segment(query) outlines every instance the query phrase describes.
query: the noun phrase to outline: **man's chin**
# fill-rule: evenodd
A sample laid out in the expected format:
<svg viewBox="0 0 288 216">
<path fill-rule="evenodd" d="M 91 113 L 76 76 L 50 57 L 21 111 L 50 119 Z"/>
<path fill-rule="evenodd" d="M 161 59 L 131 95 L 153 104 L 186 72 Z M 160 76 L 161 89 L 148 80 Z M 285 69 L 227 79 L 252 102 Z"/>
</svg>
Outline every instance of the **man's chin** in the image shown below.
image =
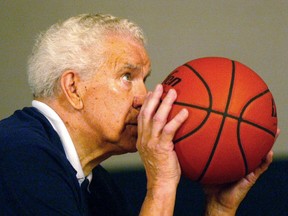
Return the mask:
<svg viewBox="0 0 288 216">
<path fill-rule="evenodd" d="M 132 138 L 121 141 L 120 146 L 124 148 L 122 149 L 126 149 L 124 150 L 128 153 L 136 152 L 137 150 L 136 146 L 137 138 L 138 137 L 130 137 Z"/>
<path fill-rule="evenodd" d="M 125 153 L 130 153 L 135 152 L 137 151 L 136 144 L 138 136 L 137 130 L 137 126 L 135 126 L 127 125 L 125 129 L 121 135 L 121 136 L 118 142 L 117 143 L 120 149 L 123 151 L 122 154 Z"/>
<path fill-rule="evenodd" d="M 118 149 L 115 151 L 114 152 L 115 155 L 119 155 L 129 153 L 133 153 L 137 152 L 136 143 L 136 141 L 134 145 L 133 144 L 129 145 L 131 144 L 128 145 L 126 142 L 125 145 L 123 143 L 119 143 L 118 145 Z"/>
</svg>

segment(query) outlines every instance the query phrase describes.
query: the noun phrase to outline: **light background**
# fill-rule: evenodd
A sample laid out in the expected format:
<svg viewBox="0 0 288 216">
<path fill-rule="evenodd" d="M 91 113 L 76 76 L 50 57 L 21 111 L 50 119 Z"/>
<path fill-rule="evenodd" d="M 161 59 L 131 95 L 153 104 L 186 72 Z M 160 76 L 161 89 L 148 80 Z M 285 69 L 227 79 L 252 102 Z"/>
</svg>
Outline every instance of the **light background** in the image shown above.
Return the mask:
<svg viewBox="0 0 288 216">
<path fill-rule="evenodd" d="M 282 132 L 274 146 L 276 158 L 288 157 L 287 139 L 288 124 L 287 105 L 288 97 L 287 86 L 288 80 L 287 76 L 288 60 L 288 1 L 284 0 L 229 0 L 147 0 L 119 0 L 115 1 L 103 0 L 76 1 L 60 0 L 19 0 L 13 1 L 0 0 L 0 7 L 0 84 L 1 88 L 0 101 L 0 119 L 7 117 L 17 109 L 30 105 L 32 98 L 26 80 L 26 63 L 36 35 L 60 19 L 64 19 L 82 13 L 107 13 L 131 19 L 140 25 L 144 30 L 148 39 L 148 51 L 152 61 L 153 74 L 148 80 L 148 88 L 153 89 L 156 84 L 161 82 L 174 68 L 192 59 L 208 56 L 221 56 L 240 61 L 253 69 L 265 80 L 274 96 L 277 107 L 280 128 Z M 138 154 L 136 153 L 110 158 L 104 165 L 109 169 L 115 169 L 141 166 Z"/>
</svg>

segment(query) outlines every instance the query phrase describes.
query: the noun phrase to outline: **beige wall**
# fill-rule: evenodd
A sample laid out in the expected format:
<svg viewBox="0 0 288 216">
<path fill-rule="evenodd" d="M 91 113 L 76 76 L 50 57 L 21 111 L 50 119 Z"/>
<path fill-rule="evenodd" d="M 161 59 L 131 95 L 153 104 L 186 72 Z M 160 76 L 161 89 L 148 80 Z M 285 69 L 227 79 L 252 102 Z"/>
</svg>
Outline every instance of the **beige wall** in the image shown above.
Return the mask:
<svg viewBox="0 0 288 216">
<path fill-rule="evenodd" d="M 130 18 L 142 26 L 148 37 L 148 48 L 153 64 L 153 72 L 151 77 L 148 81 L 148 87 L 152 88 L 164 79 L 169 72 L 179 65 L 191 59 L 207 56 L 222 56 L 231 58 L 246 64 L 258 72 L 266 82 L 274 95 L 278 110 L 279 124 L 282 132 L 274 148 L 277 157 L 288 156 L 287 142 L 288 138 L 288 121 L 287 108 L 288 94 L 287 90 L 288 46 L 288 1 L 282 0 L 269 1 L 265 0 L 244 0 L 240 1 L 232 0 L 178 0 L 122 0 L 117 1 L 99 0 L 82 1 L 54 0 L 45 1 L 35 0 L 22 0 L 12 1 L 0 0 L 0 38 L 0 78 L 1 94 L 0 119 L 10 115 L 14 110 L 30 105 L 31 97 L 26 81 L 26 61 L 31 49 L 36 33 L 45 29 L 59 19 L 63 19 L 80 13 L 95 12 L 111 13 L 115 15 Z M 137 154 L 125 156 L 121 156 L 120 159 L 112 158 L 105 165 L 111 168 L 116 168 L 125 164 L 140 164 Z"/>
</svg>

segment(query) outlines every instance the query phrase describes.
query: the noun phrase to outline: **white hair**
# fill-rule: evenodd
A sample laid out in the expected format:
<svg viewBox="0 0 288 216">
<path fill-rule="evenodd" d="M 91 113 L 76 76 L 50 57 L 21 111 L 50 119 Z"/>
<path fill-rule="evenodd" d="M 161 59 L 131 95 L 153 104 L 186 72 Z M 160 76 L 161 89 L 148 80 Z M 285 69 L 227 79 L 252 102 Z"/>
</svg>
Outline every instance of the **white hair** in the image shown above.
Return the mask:
<svg viewBox="0 0 288 216">
<path fill-rule="evenodd" d="M 83 14 L 67 19 L 66 21 L 57 23 L 53 25 L 45 32 L 40 34 L 37 39 L 28 62 L 28 82 L 34 97 L 53 97 L 58 89 L 58 81 L 64 71 L 71 69 L 76 70 L 82 78 L 91 76 L 94 71 L 102 64 L 104 60 L 102 55 L 104 50 L 103 43 L 105 35 L 111 34 L 112 33 L 121 36 L 127 35 L 143 45 L 145 44 L 145 38 L 142 29 L 134 23 L 126 19 L 118 18 L 108 14 Z"/>
</svg>

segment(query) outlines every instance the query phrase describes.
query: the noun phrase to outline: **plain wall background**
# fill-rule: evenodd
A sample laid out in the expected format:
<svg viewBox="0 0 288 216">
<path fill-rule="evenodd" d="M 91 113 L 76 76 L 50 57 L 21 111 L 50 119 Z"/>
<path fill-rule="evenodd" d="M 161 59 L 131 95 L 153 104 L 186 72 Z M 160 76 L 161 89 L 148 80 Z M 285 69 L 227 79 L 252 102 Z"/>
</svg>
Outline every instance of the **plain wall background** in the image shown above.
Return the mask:
<svg viewBox="0 0 288 216">
<path fill-rule="evenodd" d="M 240 1 L 232 0 L 181 0 L 177 1 L 171 0 L 119 0 L 115 1 L 101 0 L 78 1 L 74 0 L 51 0 L 47 1 L 35 0 L 26 0 L 12 1 L 0 0 L 0 7 L 0 45 L 1 49 L 0 56 L 0 78 L 1 94 L 0 119 L 7 117 L 17 109 L 30 105 L 32 99 L 26 79 L 26 63 L 34 42 L 35 36 L 41 31 L 46 29 L 60 19 L 64 19 L 82 13 L 107 13 L 131 19 L 142 27 L 148 38 L 148 49 L 152 62 L 152 75 L 147 82 L 149 89 L 153 89 L 156 84 L 161 82 L 174 68 L 192 59 L 208 56 L 221 56 L 230 58 L 241 62 L 253 69 L 265 80 L 274 96 L 277 107 L 279 123 L 282 132 L 274 146 L 275 158 L 288 157 L 287 141 L 288 137 L 288 121 L 287 108 L 288 94 L 287 90 L 288 46 L 288 1 L 284 0 L 244 0 Z M 114 157 L 105 162 L 105 166 L 109 169 L 138 166 L 141 164 L 137 153 Z"/>
</svg>

